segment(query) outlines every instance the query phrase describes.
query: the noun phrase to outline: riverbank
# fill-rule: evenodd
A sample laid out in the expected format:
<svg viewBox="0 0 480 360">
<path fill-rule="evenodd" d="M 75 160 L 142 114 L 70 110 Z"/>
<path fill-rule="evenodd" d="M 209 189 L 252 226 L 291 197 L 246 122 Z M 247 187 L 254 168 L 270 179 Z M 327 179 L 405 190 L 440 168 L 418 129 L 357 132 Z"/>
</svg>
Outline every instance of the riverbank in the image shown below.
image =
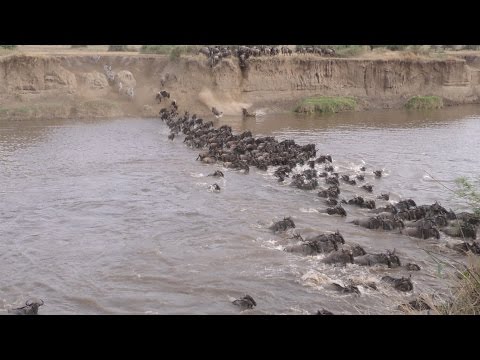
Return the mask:
<svg viewBox="0 0 480 360">
<path fill-rule="evenodd" d="M 355 111 L 402 108 L 414 96 L 439 96 L 445 106 L 480 103 L 480 52 L 460 52 L 436 58 L 416 56 L 409 54 L 376 54 L 355 58 L 335 58 L 312 55 L 299 55 L 249 58 L 247 69 L 241 69 L 236 58 L 224 59 L 211 69 L 203 55 L 183 56 L 176 60 L 164 55 L 129 53 L 115 53 L 98 50 L 69 50 L 50 52 L 40 50 L 18 51 L 0 53 L 0 119 L 51 118 L 90 118 L 128 116 L 143 117 L 156 116 L 163 105 L 155 102 L 155 93 L 165 88 L 180 105 L 180 109 L 188 109 L 202 116 L 211 115 L 210 108 L 214 106 L 228 115 L 241 115 L 241 108 L 246 107 L 250 112 L 261 109 L 265 112 L 272 113 L 290 112 L 305 98 L 316 96 L 338 96 L 354 98 L 357 104 Z M 118 82 L 108 82 L 104 72 L 104 64 L 110 65 L 115 72 L 131 73 L 131 85 L 135 92 L 133 100 L 118 88 Z"/>
</svg>

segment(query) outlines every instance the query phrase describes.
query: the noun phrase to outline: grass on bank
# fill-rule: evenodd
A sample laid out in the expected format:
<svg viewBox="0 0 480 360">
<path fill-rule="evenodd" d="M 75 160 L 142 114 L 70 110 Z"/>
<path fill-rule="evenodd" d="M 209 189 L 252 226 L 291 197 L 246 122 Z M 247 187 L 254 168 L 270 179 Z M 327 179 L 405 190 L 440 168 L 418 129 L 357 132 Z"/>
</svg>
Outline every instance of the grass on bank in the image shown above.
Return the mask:
<svg viewBox="0 0 480 360">
<path fill-rule="evenodd" d="M 169 55 L 171 60 L 176 60 L 180 58 L 184 54 L 195 54 L 199 51 L 202 46 L 198 45 L 143 45 L 140 49 L 140 53 L 149 54 L 160 54 Z"/>
<path fill-rule="evenodd" d="M 295 109 L 294 111 L 300 113 L 305 113 L 309 114 L 318 113 L 324 114 L 325 113 L 335 113 L 345 111 L 350 111 L 355 110 L 357 104 L 355 99 L 350 97 L 332 97 L 320 96 L 318 97 L 312 97 L 304 99 Z"/>
<path fill-rule="evenodd" d="M 480 315 L 480 260 L 477 256 L 473 255 L 467 268 L 463 271 L 458 271 L 457 269 L 459 279 L 455 287 L 452 299 L 448 302 L 437 307 L 436 309 L 440 314 L 447 315 Z"/>
<path fill-rule="evenodd" d="M 439 109 L 443 107 L 443 100 L 441 97 L 435 96 L 416 96 L 411 98 L 406 102 L 405 107 L 408 109 L 424 110 L 429 109 Z"/>
</svg>

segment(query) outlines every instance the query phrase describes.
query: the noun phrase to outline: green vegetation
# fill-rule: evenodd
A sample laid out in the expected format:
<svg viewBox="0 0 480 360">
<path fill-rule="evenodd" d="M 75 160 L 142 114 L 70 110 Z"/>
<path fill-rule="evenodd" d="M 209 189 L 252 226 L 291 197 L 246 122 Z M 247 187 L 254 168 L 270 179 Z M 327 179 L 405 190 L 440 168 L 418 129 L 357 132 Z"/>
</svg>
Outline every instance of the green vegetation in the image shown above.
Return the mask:
<svg viewBox="0 0 480 360">
<path fill-rule="evenodd" d="M 304 99 L 294 110 L 296 112 L 313 114 L 311 113 L 335 113 L 343 111 L 348 111 L 355 110 L 357 104 L 354 98 L 348 97 L 327 97 L 322 96 L 318 97 L 313 97 Z"/>
<path fill-rule="evenodd" d="M 7 49 L 14 49 L 18 46 L 16 45 L 0 45 L 0 48 Z"/>
<path fill-rule="evenodd" d="M 480 216 L 480 191 L 469 181 L 465 177 L 461 177 L 456 179 L 457 189 L 456 194 L 461 197 L 465 199 L 476 215 Z"/>
<path fill-rule="evenodd" d="M 443 99 L 437 96 L 417 96 L 410 98 L 405 105 L 406 109 L 438 109 L 443 107 Z"/>
<path fill-rule="evenodd" d="M 71 45 L 72 50 L 73 49 L 78 48 L 87 48 L 88 45 Z"/>
</svg>

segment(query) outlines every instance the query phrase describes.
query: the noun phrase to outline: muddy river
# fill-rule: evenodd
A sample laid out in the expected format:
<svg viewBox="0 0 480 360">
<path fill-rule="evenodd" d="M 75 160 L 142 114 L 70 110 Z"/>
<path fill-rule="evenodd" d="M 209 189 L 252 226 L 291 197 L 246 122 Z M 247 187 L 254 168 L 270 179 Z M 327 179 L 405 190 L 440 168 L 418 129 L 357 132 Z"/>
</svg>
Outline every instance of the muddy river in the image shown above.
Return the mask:
<svg viewBox="0 0 480 360">
<path fill-rule="evenodd" d="M 45 300 L 39 314 L 311 314 L 322 308 L 340 314 L 401 314 L 396 307 L 422 293 L 446 295 L 450 292 L 449 270 L 438 266 L 429 252 L 440 253 L 461 261 L 465 258 L 444 246 L 453 239 L 443 234 L 440 239 L 421 240 L 396 233 L 363 229 L 348 222 L 368 214 L 368 210 L 346 205 L 347 218 L 320 213 L 328 206 L 316 195 L 319 190 L 305 191 L 278 182 L 271 167 L 265 172 L 252 167 L 248 175 L 216 165 L 207 165 L 195 160 L 199 151 L 186 147 L 181 136 L 168 141 L 169 128 L 159 119 L 55 120 L 0 122 L 0 314 L 32 297 Z M 265 135 L 294 140 L 301 145 L 315 143 L 319 154 L 332 154 L 334 168 L 341 174 L 356 174 L 362 165 L 367 168 L 366 181 L 375 187 L 372 195 L 356 186 L 342 184 L 341 198 L 350 199 L 356 194 L 373 198 L 382 193 L 390 193 L 391 203 L 411 197 L 419 204 L 431 204 L 438 200 L 446 209 L 467 210 L 466 204 L 427 175 L 454 189 L 454 180 L 462 175 L 474 179 L 480 169 L 480 106 L 463 106 L 428 112 L 382 111 L 347 113 L 321 117 L 267 114 L 258 118 L 222 117 L 215 125 L 230 124 L 235 131 L 251 130 L 256 136 Z M 416 272 L 382 267 L 361 267 L 352 263 L 344 267 L 322 264 L 323 255 L 304 256 L 283 251 L 284 247 L 295 242 L 286 234 L 273 234 L 267 227 L 286 216 L 291 216 L 297 225 L 294 231 L 306 236 L 339 230 L 348 243 L 358 243 L 371 253 L 395 249 L 402 262 L 416 262 L 422 269 Z M 353 280 L 377 283 L 377 290 L 360 286 L 360 294 L 341 294 L 327 284 Z M 383 275 L 406 276 L 412 274 L 413 292 L 400 292 L 379 281 Z M 257 308 L 241 312 L 230 300 L 249 293 L 257 301 Z M 220 168 L 226 176 L 220 180 L 205 176 Z M 222 189 L 218 194 L 207 190 L 216 181 Z M 371 170 L 383 169 L 384 176 L 376 179 Z M 387 203 L 377 200 L 377 207 Z"/>
</svg>

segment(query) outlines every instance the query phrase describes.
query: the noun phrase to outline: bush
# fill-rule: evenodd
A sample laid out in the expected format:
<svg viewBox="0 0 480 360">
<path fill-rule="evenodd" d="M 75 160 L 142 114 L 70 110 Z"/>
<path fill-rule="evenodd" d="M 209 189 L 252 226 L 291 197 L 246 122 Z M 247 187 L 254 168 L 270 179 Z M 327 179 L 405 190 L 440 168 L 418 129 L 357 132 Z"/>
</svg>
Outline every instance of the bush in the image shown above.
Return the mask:
<svg viewBox="0 0 480 360">
<path fill-rule="evenodd" d="M 71 45 L 72 50 L 73 49 L 78 48 L 87 48 L 88 45 Z"/>
<path fill-rule="evenodd" d="M 417 96 L 410 98 L 404 106 L 408 109 L 438 109 L 443 107 L 443 99 L 437 96 Z"/>
<path fill-rule="evenodd" d="M 355 110 L 356 104 L 355 98 L 347 97 L 313 97 L 305 99 L 296 107 L 295 112 L 306 113 L 336 113 L 342 111 L 348 111 Z"/>
<path fill-rule="evenodd" d="M 16 45 L 0 45 L 0 48 L 7 49 L 14 49 L 18 46 Z"/>
</svg>

